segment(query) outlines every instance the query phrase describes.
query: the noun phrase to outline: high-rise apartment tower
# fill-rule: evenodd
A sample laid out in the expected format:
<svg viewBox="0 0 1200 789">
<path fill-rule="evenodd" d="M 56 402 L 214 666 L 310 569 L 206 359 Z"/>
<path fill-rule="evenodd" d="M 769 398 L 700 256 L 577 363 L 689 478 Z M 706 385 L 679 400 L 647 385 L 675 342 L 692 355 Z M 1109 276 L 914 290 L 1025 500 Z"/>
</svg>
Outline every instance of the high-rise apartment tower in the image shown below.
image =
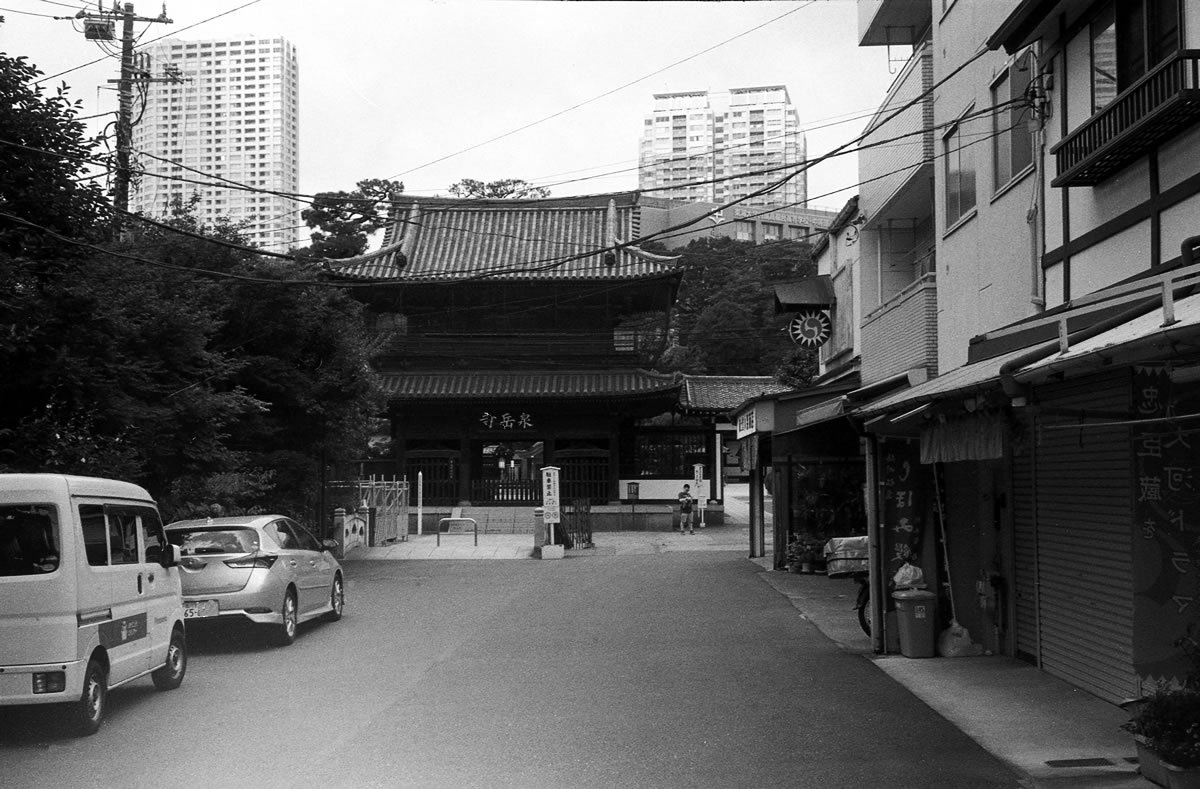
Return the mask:
<svg viewBox="0 0 1200 789">
<path fill-rule="evenodd" d="M 653 113 L 645 118 L 639 158 L 639 187 L 656 197 L 723 203 L 757 192 L 793 173 L 806 156 L 805 137 L 785 86 L 764 86 L 724 90 L 655 94 Z M 746 206 L 805 206 L 807 198 L 806 174 L 801 172 L 777 188 L 740 203 Z"/>
<path fill-rule="evenodd" d="M 285 195 L 299 192 L 298 135 L 298 67 L 295 47 L 282 37 L 248 37 L 223 40 L 188 41 L 167 39 L 148 46 L 149 72 L 158 79 L 165 73 L 175 73 L 180 81 L 148 83 L 139 119 L 136 106 L 132 143 L 134 160 L 143 173 L 131 194 L 131 210 L 153 217 L 165 216 L 176 197 L 185 204 L 198 194 L 197 217 L 208 224 L 221 217 L 241 226 L 249 240 L 267 250 L 285 252 L 298 243 L 301 204 Z"/>
</svg>

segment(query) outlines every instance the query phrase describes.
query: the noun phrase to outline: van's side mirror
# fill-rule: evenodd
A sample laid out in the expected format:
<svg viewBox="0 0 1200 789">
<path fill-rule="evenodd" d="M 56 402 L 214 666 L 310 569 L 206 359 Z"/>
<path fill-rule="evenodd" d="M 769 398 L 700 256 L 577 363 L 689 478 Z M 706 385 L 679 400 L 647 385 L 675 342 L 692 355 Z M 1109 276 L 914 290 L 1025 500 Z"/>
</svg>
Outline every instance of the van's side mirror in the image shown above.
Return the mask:
<svg viewBox="0 0 1200 789">
<path fill-rule="evenodd" d="M 323 549 L 336 554 L 339 549 L 339 544 L 336 540 L 329 538 L 324 538 L 321 543 Z"/>
<path fill-rule="evenodd" d="M 176 566 L 180 563 L 180 546 L 172 544 L 168 544 L 162 552 L 160 559 L 160 563 L 164 568 L 168 568 Z"/>
</svg>

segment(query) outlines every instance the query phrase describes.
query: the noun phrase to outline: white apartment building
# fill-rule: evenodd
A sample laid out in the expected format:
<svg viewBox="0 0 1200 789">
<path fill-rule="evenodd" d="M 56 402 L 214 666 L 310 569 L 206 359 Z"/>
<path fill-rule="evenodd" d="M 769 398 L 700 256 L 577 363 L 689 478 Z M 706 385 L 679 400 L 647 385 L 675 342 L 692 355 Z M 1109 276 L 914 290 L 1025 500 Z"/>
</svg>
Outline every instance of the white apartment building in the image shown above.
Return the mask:
<svg viewBox="0 0 1200 789">
<path fill-rule="evenodd" d="M 785 86 L 762 86 L 724 90 L 655 94 L 653 113 L 645 118 L 639 157 L 639 188 L 656 197 L 699 202 L 724 203 L 745 197 L 791 174 L 806 155 L 805 137 Z M 806 174 L 802 171 L 775 190 L 746 200 L 740 205 L 804 207 L 807 200 Z"/>
<path fill-rule="evenodd" d="M 143 174 L 131 192 L 131 210 L 152 217 L 166 216 L 174 199 L 186 203 L 198 195 L 197 215 L 205 224 L 224 218 L 242 228 L 246 237 L 258 246 L 273 251 L 286 251 L 299 243 L 301 204 L 285 195 L 299 192 L 298 136 L 299 132 L 297 53 L 293 44 L 280 37 L 251 37 L 196 41 L 167 39 L 148 46 L 148 71 L 157 80 L 147 84 L 142 101 L 144 108 L 135 107 L 132 140 L 134 161 Z M 178 75 L 178 81 L 158 81 L 167 73 Z"/>
</svg>

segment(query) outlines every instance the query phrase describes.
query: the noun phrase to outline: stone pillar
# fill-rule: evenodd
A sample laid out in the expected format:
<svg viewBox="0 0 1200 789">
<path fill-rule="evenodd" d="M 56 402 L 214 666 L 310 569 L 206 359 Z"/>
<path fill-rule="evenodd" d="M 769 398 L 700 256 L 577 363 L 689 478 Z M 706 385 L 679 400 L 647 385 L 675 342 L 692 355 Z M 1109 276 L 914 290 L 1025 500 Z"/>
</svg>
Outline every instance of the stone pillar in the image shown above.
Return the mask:
<svg viewBox="0 0 1200 789">
<path fill-rule="evenodd" d="M 333 513 L 332 526 L 333 532 L 333 538 L 338 542 L 337 558 L 342 560 L 345 556 L 346 537 L 345 534 L 345 509 L 341 508 L 336 508 Z"/>
</svg>

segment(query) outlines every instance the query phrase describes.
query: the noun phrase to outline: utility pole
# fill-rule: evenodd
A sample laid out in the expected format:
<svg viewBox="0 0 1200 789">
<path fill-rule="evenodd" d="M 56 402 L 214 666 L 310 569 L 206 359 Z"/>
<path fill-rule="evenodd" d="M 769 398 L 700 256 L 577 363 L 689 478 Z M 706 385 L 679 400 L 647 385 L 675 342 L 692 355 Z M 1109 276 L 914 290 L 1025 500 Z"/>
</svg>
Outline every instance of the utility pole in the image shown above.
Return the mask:
<svg viewBox="0 0 1200 789">
<path fill-rule="evenodd" d="M 113 222 L 114 232 L 119 232 L 124 213 L 128 211 L 131 174 L 130 166 L 132 133 L 133 89 L 135 80 L 144 82 L 179 81 L 177 76 L 155 79 L 146 70 L 135 67 L 134 46 L 134 22 L 170 24 L 174 21 L 167 17 L 165 2 L 160 16 L 153 18 L 135 16 L 133 3 L 126 2 L 120 10 L 115 1 L 110 12 L 99 9 L 95 12 L 81 11 L 75 17 L 83 20 L 85 37 L 94 40 L 114 40 L 115 22 L 118 18 L 122 21 L 121 73 L 119 79 L 108 81 L 118 85 L 118 118 L 116 126 L 116 165 L 113 177 L 113 203 L 116 210 Z"/>
</svg>

